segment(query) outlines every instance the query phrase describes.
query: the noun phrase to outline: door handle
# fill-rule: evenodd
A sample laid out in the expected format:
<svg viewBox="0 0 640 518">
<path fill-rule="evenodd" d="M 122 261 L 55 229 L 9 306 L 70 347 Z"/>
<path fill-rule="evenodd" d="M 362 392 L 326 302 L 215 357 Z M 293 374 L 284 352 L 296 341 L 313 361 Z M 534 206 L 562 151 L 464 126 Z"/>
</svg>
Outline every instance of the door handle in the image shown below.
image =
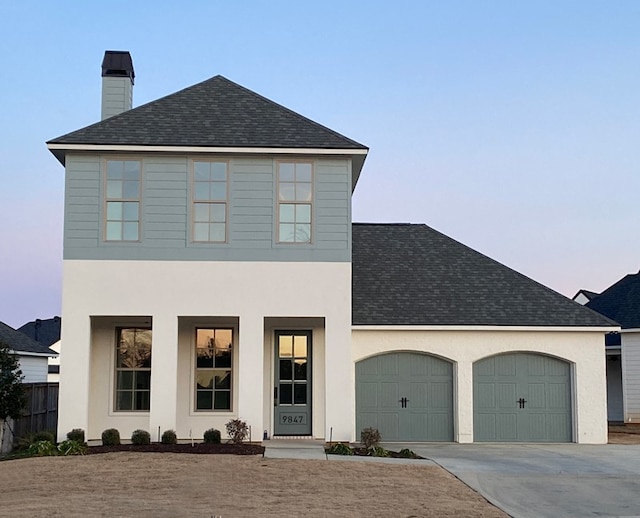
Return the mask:
<svg viewBox="0 0 640 518">
<path fill-rule="evenodd" d="M 520 399 L 516 401 L 519 405 L 520 410 L 521 409 L 525 408 L 525 405 L 527 401 L 523 398 L 521 397 Z"/>
<path fill-rule="evenodd" d="M 278 387 L 274 387 L 274 406 L 278 406 Z"/>
<path fill-rule="evenodd" d="M 403 408 L 407 408 L 407 406 L 409 399 L 405 397 L 403 397 L 399 400 L 397 400 L 401 403 L 401 407 Z"/>
</svg>

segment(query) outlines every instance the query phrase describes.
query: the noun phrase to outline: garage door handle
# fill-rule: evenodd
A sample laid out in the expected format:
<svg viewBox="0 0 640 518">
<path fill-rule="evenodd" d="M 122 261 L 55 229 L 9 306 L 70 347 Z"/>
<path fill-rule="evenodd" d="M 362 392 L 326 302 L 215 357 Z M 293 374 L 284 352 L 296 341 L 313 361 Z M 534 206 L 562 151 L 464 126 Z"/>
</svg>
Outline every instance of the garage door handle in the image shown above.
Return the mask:
<svg viewBox="0 0 640 518">
<path fill-rule="evenodd" d="M 408 400 L 409 402 L 408 398 L 404 397 L 399 400 L 398 400 L 401 404 L 402 409 L 407 407 Z"/>
<path fill-rule="evenodd" d="M 525 405 L 527 401 L 523 398 L 521 398 L 516 402 L 519 404 L 519 408 L 521 409 L 525 408 Z"/>
</svg>

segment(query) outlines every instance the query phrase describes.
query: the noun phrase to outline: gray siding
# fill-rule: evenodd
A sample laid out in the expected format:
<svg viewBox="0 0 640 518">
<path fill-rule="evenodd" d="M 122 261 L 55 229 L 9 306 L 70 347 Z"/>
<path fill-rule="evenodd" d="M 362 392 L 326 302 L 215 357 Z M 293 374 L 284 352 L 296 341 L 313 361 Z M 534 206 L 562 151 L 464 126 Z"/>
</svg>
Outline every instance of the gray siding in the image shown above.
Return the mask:
<svg viewBox="0 0 640 518">
<path fill-rule="evenodd" d="M 314 165 L 313 241 L 310 245 L 276 243 L 276 158 L 233 158 L 229 160 L 229 182 L 227 243 L 191 243 L 190 202 L 191 198 L 190 157 L 153 155 L 142 157 L 141 242 L 131 243 L 103 242 L 103 169 L 105 157 L 73 155 L 67 157 L 64 259 L 157 260 L 303 261 L 351 261 L 351 162 L 346 159 L 316 159 Z M 118 159 L 131 157 L 113 156 Z"/>
<path fill-rule="evenodd" d="M 625 421 L 640 422 L 640 378 L 637 373 L 640 373 L 640 332 L 625 333 L 622 333 L 622 356 L 624 403 L 625 404 L 624 415 Z"/>
</svg>

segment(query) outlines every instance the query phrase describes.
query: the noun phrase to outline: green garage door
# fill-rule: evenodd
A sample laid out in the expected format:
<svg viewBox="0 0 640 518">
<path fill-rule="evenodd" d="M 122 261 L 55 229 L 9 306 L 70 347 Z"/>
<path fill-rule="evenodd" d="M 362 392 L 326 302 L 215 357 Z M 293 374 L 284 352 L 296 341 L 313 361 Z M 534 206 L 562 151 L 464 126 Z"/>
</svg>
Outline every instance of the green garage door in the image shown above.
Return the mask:
<svg viewBox="0 0 640 518">
<path fill-rule="evenodd" d="M 362 429 L 369 427 L 377 428 L 380 432 L 383 441 L 453 441 L 453 431 L 452 363 L 424 354 L 401 352 L 379 355 L 356 363 L 356 434 L 358 438 Z"/>
<path fill-rule="evenodd" d="M 474 387 L 474 441 L 479 442 L 570 442 L 572 438 L 571 397 L 571 376 L 569 363 L 543 355 L 526 353 L 514 353 L 495 356 L 478 361 L 473 365 Z"/>
</svg>

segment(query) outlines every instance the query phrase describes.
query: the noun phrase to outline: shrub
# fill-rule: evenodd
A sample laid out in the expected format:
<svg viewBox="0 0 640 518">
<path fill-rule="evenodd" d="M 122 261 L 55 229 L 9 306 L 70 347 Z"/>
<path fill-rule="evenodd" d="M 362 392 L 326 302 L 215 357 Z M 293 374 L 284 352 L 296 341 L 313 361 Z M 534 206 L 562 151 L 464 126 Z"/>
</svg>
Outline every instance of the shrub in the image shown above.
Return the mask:
<svg viewBox="0 0 640 518">
<path fill-rule="evenodd" d="M 401 449 L 398 453 L 400 457 L 405 458 L 415 459 L 419 457 L 416 453 L 411 450 L 407 448 Z"/>
<path fill-rule="evenodd" d="M 177 444 L 177 436 L 175 431 L 173 430 L 168 430 L 164 431 L 161 437 L 161 443 L 169 445 L 170 444 Z"/>
<path fill-rule="evenodd" d="M 369 450 L 369 454 L 370 456 L 379 457 L 388 457 L 392 454 L 390 452 L 382 447 L 376 446 L 375 446 Z"/>
<path fill-rule="evenodd" d="M 131 440 L 132 444 L 137 445 L 146 445 L 150 444 L 150 433 L 144 430 L 138 429 L 132 433 Z"/>
<path fill-rule="evenodd" d="M 238 419 L 234 419 L 226 423 L 226 427 L 227 433 L 233 443 L 238 444 L 243 442 L 247 438 L 249 431 L 248 427 L 245 421 Z"/>
<path fill-rule="evenodd" d="M 35 441 L 28 447 L 27 452 L 29 455 L 38 456 L 50 456 L 57 455 L 58 451 L 54 443 L 45 439 L 40 441 Z"/>
<path fill-rule="evenodd" d="M 79 428 L 75 428 L 66 434 L 68 440 L 73 441 L 75 441 L 81 443 L 85 443 L 85 434 L 84 430 Z"/>
<path fill-rule="evenodd" d="M 75 440 L 68 439 L 60 443 L 57 448 L 60 455 L 84 455 L 86 451 L 86 447 L 85 443 Z"/>
<path fill-rule="evenodd" d="M 381 436 L 378 429 L 369 427 L 365 428 L 361 431 L 361 441 L 364 447 L 369 450 L 377 446 L 381 440 Z"/>
<path fill-rule="evenodd" d="M 38 431 L 40 432 L 36 432 L 33 436 L 33 442 L 38 442 L 47 441 L 53 443 L 55 443 L 55 436 L 53 432 L 49 431 Z"/>
<path fill-rule="evenodd" d="M 348 445 L 341 443 L 336 443 L 327 449 L 327 454 L 344 455 L 354 455 L 353 451 Z"/>
<path fill-rule="evenodd" d="M 111 429 L 107 429 L 102 432 L 102 444 L 105 446 L 115 446 L 121 444 L 119 430 L 112 428 Z"/>
<path fill-rule="evenodd" d="M 213 428 L 206 430 L 204 433 L 204 443 L 213 444 L 220 444 L 221 440 L 221 434 L 219 430 Z"/>
</svg>

